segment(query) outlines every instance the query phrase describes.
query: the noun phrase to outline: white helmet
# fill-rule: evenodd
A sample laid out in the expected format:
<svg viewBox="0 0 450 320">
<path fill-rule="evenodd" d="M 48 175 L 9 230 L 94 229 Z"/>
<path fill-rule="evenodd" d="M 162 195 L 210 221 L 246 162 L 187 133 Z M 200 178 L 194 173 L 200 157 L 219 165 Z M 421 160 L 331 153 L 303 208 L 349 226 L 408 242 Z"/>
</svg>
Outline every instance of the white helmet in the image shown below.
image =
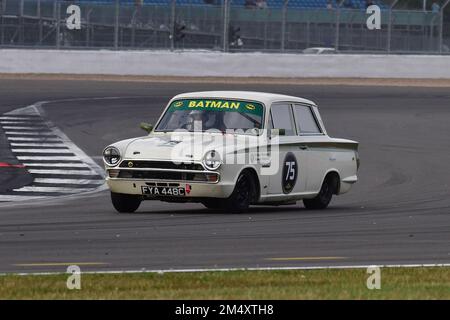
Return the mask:
<svg viewBox="0 0 450 320">
<path fill-rule="evenodd" d="M 199 125 L 202 126 L 204 126 L 202 124 L 204 116 L 204 112 L 203 112 L 200 110 L 193 110 L 189 112 L 187 119 L 187 129 L 190 130 L 194 130 L 194 127 Z M 198 122 L 197 125 L 194 123 Z"/>
</svg>

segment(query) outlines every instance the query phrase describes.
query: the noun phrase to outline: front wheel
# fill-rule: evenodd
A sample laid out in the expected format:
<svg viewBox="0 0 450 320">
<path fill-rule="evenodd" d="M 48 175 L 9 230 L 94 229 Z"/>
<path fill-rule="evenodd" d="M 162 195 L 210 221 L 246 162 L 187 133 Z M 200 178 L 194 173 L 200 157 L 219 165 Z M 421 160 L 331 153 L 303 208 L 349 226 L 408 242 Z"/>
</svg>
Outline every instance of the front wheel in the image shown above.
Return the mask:
<svg viewBox="0 0 450 320">
<path fill-rule="evenodd" d="M 310 199 L 304 199 L 303 201 L 305 208 L 317 210 L 318 209 L 324 209 L 328 206 L 337 187 L 335 180 L 331 177 L 327 177 L 323 183 L 318 195 L 314 198 Z"/>
<path fill-rule="evenodd" d="M 255 188 L 255 184 L 250 174 L 244 172 L 239 175 L 234 190 L 230 197 L 224 200 L 224 208 L 228 211 L 234 213 L 239 213 L 247 211 L 254 196 Z"/>
<path fill-rule="evenodd" d="M 116 193 L 111 192 L 111 197 L 112 203 L 115 209 L 120 213 L 132 213 L 136 211 L 139 207 L 142 201 L 140 197 L 135 195 L 124 194 Z"/>
</svg>

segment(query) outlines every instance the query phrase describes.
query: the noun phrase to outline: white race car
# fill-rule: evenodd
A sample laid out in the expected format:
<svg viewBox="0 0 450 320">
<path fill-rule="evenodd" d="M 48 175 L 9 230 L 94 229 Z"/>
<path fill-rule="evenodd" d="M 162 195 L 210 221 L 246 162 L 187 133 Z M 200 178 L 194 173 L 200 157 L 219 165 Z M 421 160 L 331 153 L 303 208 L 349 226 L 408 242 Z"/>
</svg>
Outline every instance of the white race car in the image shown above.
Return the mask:
<svg viewBox="0 0 450 320">
<path fill-rule="evenodd" d="M 171 99 L 155 126 L 144 123 L 140 126 L 148 132 L 147 136 L 120 141 L 105 148 L 103 154 L 113 206 L 120 212 L 133 212 L 137 210 L 142 200 L 160 200 L 170 202 L 199 202 L 211 209 L 221 209 L 231 212 L 244 212 L 251 205 L 271 205 L 292 204 L 301 199 L 307 209 L 322 209 L 327 207 L 333 195 L 347 192 L 357 180 L 357 171 L 359 167 L 358 143 L 350 140 L 330 138 L 327 134 L 317 107 L 312 101 L 296 97 L 277 94 L 235 91 L 213 91 L 180 94 Z"/>
</svg>

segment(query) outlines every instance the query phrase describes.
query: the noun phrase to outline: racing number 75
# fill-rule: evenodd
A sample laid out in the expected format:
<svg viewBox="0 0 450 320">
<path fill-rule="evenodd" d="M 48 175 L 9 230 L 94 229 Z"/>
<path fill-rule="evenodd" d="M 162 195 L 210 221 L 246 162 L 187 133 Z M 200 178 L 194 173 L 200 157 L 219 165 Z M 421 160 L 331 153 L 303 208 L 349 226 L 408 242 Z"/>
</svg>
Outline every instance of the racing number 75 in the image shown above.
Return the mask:
<svg viewBox="0 0 450 320">
<path fill-rule="evenodd" d="M 285 180 L 287 181 L 290 180 L 294 180 L 295 178 L 295 169 L 296 171 L 295 165 L 296 165 L 295 161 L 287 161 L 285 164 L 286 168 L 287 166 L 286 176 Z"/>
</svg>

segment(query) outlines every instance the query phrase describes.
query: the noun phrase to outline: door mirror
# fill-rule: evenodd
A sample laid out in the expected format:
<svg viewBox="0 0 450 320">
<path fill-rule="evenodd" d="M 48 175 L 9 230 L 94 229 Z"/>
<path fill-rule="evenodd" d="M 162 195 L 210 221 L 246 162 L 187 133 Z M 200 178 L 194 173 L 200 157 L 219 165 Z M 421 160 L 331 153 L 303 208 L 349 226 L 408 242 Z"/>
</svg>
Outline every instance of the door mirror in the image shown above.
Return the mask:
<svg viewBox="0 0 450 320">
<path fill-rule="evenodd" d="M 143 122 L 141 123 L 140 124 L 140 128 L 144 130 L 145 131 L 150 134 L 151 133 L 153 129 L 153 125 L 152 125 L 148 123 Z"/>
<path fill-rule="evenodd" d="M 278 136 L 284 136 L 286 132 L 286 130 L 284 129 L 271 129 L 270 131 L 270 135 L 271 137 Z"/>
</svg>

